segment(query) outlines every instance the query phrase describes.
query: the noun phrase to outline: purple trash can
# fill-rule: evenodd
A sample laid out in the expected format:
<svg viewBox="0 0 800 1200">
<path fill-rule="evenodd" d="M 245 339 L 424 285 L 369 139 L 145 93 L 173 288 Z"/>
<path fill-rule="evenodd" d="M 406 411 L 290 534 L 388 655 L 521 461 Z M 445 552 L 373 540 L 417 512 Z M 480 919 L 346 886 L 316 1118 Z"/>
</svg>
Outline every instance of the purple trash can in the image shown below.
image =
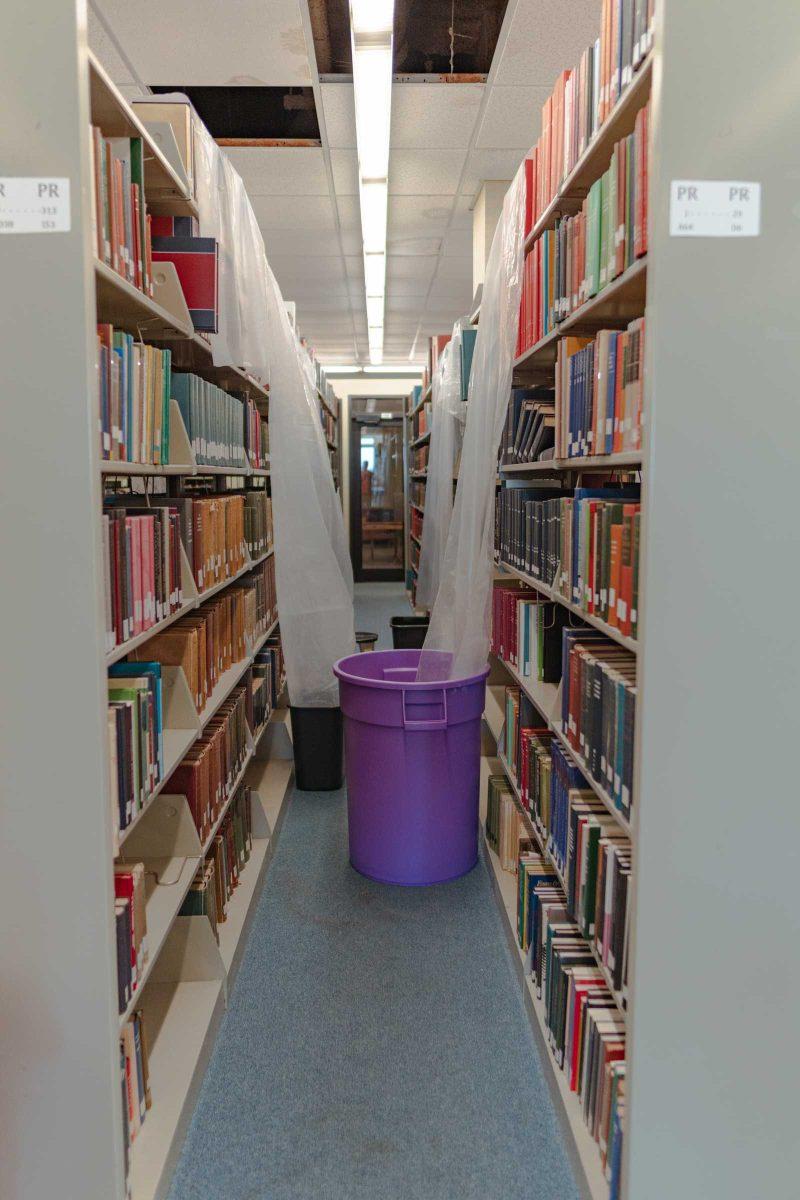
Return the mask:
<svg viewBox="0 0 800 1200">
<path fill-rule="evenodd" d="M 340 683 L 340 699 L 344 720 L 345 756 L 348 802 L 350 863 L 358 872 L 377 881 L 410 886 L 428 885 L 454 879 L 472 869 L 478 858 L 480 732 L 488 667 L 477 676 L 438 683 L 416 683 L 415 678 L 421 651 L 416 648 L 347 656 L 333 666 Z"/>
</svg>

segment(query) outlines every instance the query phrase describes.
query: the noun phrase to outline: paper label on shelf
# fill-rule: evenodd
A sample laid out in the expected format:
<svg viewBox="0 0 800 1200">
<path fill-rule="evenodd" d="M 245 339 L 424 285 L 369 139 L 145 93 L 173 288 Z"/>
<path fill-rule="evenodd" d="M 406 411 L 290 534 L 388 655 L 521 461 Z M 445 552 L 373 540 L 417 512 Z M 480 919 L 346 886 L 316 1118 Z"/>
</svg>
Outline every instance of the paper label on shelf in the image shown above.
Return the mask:
<svg viewBox="0 0 800 1200">
<path fill-rule="evenodd" d="M 753 237 L 759 235 L 761 184 L 756 182 L 705 180 L 672 180 L 670 190 L 670 235 L 677 237 Z"/>
<path fill-rule="evenodd" d="M 70 179 L 64 178 L 15 177 L 0 177 L 0 233 L 48 233 L 69 231 L 71 227 L 70 194 Z"/>
</svg>

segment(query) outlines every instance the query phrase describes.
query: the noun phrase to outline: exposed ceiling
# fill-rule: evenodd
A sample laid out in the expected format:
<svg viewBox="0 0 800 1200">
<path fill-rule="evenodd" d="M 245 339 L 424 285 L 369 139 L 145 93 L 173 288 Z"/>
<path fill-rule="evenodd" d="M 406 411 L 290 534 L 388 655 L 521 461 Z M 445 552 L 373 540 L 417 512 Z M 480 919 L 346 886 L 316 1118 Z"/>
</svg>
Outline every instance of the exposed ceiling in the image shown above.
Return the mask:
<svg viewBox="0 0 800 1200">
<path fill-rule="evenodd" d="M 321 145 L 309 147 L 238 146 L 225 148 L 248 188 L 272 266 L 285 297 L 296 301 L 300 328 L 323 361 L 368 361 L 352 82 L 342 73 L 341 30 L 347 0 L 310 0 L 316 27 L 324 7 L 332 31 L 328 71 L 320 79 L 308 0 L 241 0 L 224 5 L 210 0 L 93 0 L 113 38 L 90 9 L 90 43 L 125 94 L 137 94 L 141 85 L 236 86 L 313 90 Z M 573 65 L 599 29 L 600 0 L 509 0 L 486 82 L 448 83 L 435 76 L 396 76 L 393 88 L 384 359 L 387 364 L 423 358 L 423 339 L 430 333 L 449 331 L 455 319 L 469 310 L 472 297 L 472 204 L 483 180 L 510 179 L 539 133 L 541 108 L 560 70 Z M 396 40 L 402 43 L 403 65 L 417 71 L 440 61 L 440 8 L 450 10 L 451 0 L 430 0 L 429 57 L 420 60 L 420 21 L 429 0 L 398 0 Z M 455 0 L 455 29 L 474 31 L 474 15 L 480 0 Z M 487 18 L 499 19 L 505 4 L 486 3 Z M 474 63 L 482 64 L 473 38 Z"/>
</svg>

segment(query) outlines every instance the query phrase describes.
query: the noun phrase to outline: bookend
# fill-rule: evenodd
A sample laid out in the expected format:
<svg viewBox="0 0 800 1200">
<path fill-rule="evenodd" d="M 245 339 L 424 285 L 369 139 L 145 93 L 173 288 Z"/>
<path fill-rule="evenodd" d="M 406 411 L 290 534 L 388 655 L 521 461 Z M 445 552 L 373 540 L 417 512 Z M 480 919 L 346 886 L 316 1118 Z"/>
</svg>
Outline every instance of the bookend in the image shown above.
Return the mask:
<svg viewBox="0 0 800 1200">
<path fill-rule="evenodd" d="M 152 273 L 153 283 L 153 298 L 177 323 L 190 330 L 194 328 L 192 320 L 174 263 L 163 261 L 153 263 Z"/>
</svg>

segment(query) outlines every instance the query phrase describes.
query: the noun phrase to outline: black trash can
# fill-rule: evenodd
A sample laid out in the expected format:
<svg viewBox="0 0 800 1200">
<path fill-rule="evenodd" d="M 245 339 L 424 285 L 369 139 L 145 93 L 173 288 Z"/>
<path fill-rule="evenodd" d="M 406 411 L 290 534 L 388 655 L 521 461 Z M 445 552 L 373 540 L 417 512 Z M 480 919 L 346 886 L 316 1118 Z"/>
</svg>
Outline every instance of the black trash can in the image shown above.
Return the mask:
<svg viewBox="0 0 800 1200">
<path fill-rule="evenodd" d="M 294 753 L 296 787 L 301 790 L 314 791 L 329 791 L 339 789 L 343 783 L 343 728 L 341 708 L 301 707 L 290 705 L 290 712 Z"/>
<path fill-rule="evenodd" d="M 429 624 L 429 616 L 394 616 L 390 620 L 394 649 L 422 649 Z"/>
</svg>

